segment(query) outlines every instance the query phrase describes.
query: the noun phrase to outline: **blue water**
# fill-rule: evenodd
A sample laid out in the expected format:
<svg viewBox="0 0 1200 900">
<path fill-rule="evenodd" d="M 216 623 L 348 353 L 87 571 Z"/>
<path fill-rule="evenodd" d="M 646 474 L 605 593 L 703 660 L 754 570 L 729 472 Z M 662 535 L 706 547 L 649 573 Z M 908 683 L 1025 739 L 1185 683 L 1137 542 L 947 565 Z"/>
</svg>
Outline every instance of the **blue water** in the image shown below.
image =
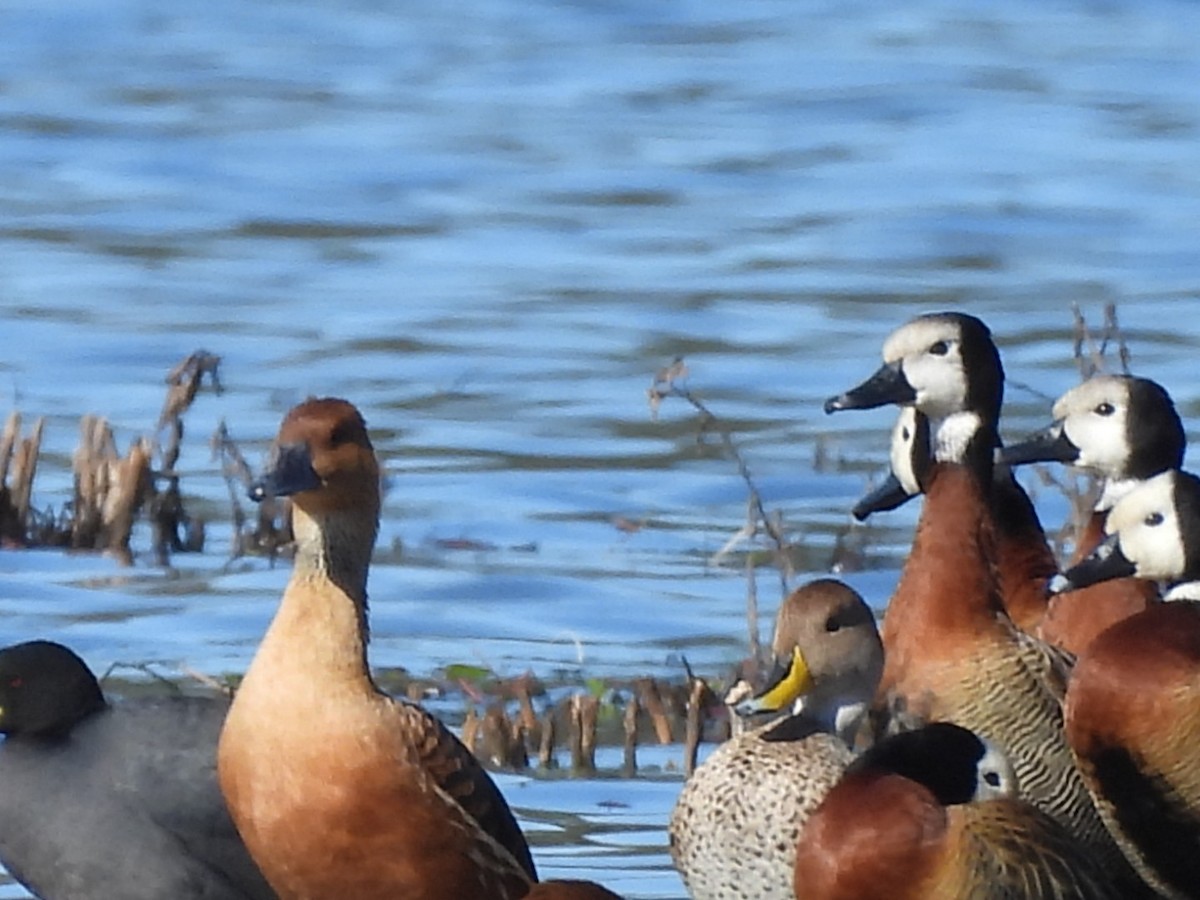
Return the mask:
<svg viewBox="0 0 1200 900">
<path fill-rule="evenodd" d="M 709 563 L 745 519 L 745 486 L 684 404 L 669 400 L 652 420 L 645 397 L 655 370 L 682 354 L 692 387 L 730 427 L 771 509 L 781 512 L 808 574 L 827 570 L 851 503 L 884 466 L 889 412 L 824 418 L 819 402 L 873 370 L 885 333 L 917 312 L 958 307 L 986 318 L 1002 346 L 1010 378 L 1005 430 L 1016 435 L 1045 420 L 1050 400 L 1078 378 L 1070 355 L 1071 303 L 1098 322 L 1102 303 L 1116 301 L 1137 369 L 1169 386 L 1187 417 L 1200 411 L 1193 361 L 1200 331 L 1200 55 L 1200 4 L 1178 2 L 916 3 L 559 3 L 213 2 L 176 7 L 143 1 L 0 3 L 0 320 L 2 404 L 48 420 L 36 502 L 59 507 L 71 494 L 69 463 L 82 413 L 107 415 L 122 446 L 155 426 L 167 369 L 198 346 L 222 355 L 225 392 L 197 398 L 180 462 L 190 503 L 210 516 L 208 552 L 155 570 L 141 530 L 137 565 L 46 552 L 0 553 L 0 641 L 52 636 L 78 648 L 98 670 L 120 659 L 216 673 L 244 671 L 287 574 L 256 559 L 229 564 L 228 497 L 206 442 L 221 418 L 257 460 L 287 407 L 310 393 L 347 395 L 365 410 L 390 480 L 373 584 L 374 662 L 428 674 L 456 661 L 575 677 L 680 674 L 680 654 L 713 675 L 746 652 L 742 559 Z M 678 786 L 671 776 L 623 781 L 502 781 L 535 838 L 543 871 L 599 878 L 633 899 L 683 895 L 665 852 L 664 823 Z M 866 544 L 865 570 L 849 576 L 879 608 L 885 604 L 917 510 L 910 508 L 850 537 Z M 1062 520 L 1066 503 L 1042 486 L 1037 499 L 1049 524 Z M 760 576 L 764 621 L 779 598 L 776 578 Z M 678 746 L 650 752 L 656 766 L 678 764 Z M 482 549 L 447 550 L 459 538 Z"/>
</svg>

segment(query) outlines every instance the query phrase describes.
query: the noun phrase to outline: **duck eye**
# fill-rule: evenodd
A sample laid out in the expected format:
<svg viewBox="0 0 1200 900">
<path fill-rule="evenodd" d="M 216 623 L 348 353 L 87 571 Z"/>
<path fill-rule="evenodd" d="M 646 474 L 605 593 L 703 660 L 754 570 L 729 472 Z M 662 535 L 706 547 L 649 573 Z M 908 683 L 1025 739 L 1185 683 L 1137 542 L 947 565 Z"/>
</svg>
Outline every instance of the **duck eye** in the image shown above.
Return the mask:
<svg viewBox="0 0 1200 900">
<path fill-rule="evenodd" d="M 1163 514 L 1159 512 L 1154 512 L 1145 517 L 1144 522 L 1147 526 L 1154 527 L 1162 524 L 1164 520 Z"/>
<path fill-rule="evenodd" d="M 1115 408 L 1113 404 L 1107 402 L 1103 402 L 1095 407 L 1094 412 L 1099 415 L 1105 417 L 1110 416 L 1115 412 Z"/>
<path fill-rule="evenodd" d="M 839 631 L 842 626 L 842 622 L 835 616 L 830 616 L 825 623 L 825 631 L 831 633 Z"/>
<path fill-rule="evenodd" d="M 949 352 L 949 344 L 944 340 L 940 340 L 929 347 L 929 352 L 934 355 L 943 356 Z"/>
<path fill-rule="evenodd" d="M 8 683 L 9 687 L 14 688 L 18 688 L 22 687 L 23 683 L 23 678 L 20 676 L 15 676 L 10 679 Z"/>
<path fill-rule="evenodd" d="M 984 775 L 983 780 L 990 786 L 994 788 L 999 788 L 1001 784 L 1001 779 L 998 773 L 994 772 L 989 772 Z"/>
<path fill-rule="evenodd" d="M 902 441 L 903 440 L 907 441 L 911 439 L 911 431 L 906 427 L 901 430 Z"/>
</svg>

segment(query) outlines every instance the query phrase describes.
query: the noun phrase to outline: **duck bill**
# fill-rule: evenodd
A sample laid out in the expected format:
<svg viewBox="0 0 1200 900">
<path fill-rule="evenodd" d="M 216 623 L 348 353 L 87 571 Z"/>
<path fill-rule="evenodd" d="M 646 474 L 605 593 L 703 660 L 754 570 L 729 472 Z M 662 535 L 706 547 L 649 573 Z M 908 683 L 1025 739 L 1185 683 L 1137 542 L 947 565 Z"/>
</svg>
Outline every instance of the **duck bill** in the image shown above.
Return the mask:
<svg viewBox="0 0 1200 900">
<path fill-rule="evenodd" d="M 913 495 L 908 492 L 894 474 L 889 474 L 888 478 L 878 487 L 860 499 L 851 510 L 852 514 L 856 521 L 863 522 L 871 515 L 877 512 L 884 512 L 896 509 L 911 499 Z"/>
<path fill-rule="evenodd" d="M 1050 594 L 1058 594 L 1080 589 L 1102 582 L 1118 578 L 1136 575 L 1135 565 L 1125 556 L 1120 547 L 1117 535 L 1110 535 L 1088 556 L 1064 573 L 1054 576 L 1049 585 Z"/>
<path fill-rule="evenodd" d="M 251 484 L 248 492 L 250 499 L 258 503 L 270 497 L 283 497 L 314 489 L 321 485 L 321 479 L 313 468 L 311 455 L 306 443 L 283 444 L 276 447 L 266 468 L 261 477 Z"/>
<path fill-rule="evenodd" d="M 827 400 L 824 405 L 826 414 L 841 410 L 871 409 L 890 404 L 904 405 L 913 403 L 917 400 L 915 391 L 902 372 L 899 362 L 884 364 L 865 382 L 845 393 Z"/>
<path fill-rule="evenodd" d="M 741 715 L 779 711 L 785 709 L 810 690 L 812 685 L 811 673 L 799 648 L 795 648 L 791 657 L 785 661 L 777 659 L 766 685 L 757 695 L 737 705 L 736 711 Z"/>
<path fill-rule="evenodd" d="M 1031 435 L 1023 441 L 1004 447 L 999 451 L 997 461 L 1002 464 L 1012 466 L 1040 462 L 1050 462 L 1073 463 L 1077 461 L 1080 451 L 1066 436 L 1063 422 L 1059 421 L 1046 428 Z"/>
</svg>

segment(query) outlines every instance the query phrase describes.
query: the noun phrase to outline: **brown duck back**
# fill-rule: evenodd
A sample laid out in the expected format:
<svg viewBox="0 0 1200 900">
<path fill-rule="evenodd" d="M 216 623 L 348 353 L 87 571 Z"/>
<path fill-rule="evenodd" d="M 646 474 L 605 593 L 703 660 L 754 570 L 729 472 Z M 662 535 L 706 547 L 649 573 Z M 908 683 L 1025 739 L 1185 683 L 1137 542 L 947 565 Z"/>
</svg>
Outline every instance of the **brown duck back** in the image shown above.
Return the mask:
<svg viewBox="0 0 1200 900">
<path fill-rule="evenodd" d="M 1161 604 L 1119 623 L 1100 635 L 1079 659 L 1068 694 L 1066 728 L 1080 767 L 1104 820 L 1139 873 L 1166 897 L 1200 898 L 1200 713 L 1200 602 L 1182 601 Z"/>
</svg>

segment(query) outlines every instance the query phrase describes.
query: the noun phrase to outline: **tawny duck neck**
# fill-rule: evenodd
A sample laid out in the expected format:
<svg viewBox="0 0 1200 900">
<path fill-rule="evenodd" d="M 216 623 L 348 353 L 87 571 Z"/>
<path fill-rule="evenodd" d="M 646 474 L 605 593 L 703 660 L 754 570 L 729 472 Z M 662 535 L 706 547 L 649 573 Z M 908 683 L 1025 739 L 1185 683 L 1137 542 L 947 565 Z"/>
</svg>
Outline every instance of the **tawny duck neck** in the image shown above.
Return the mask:
<svg viewBox="0 0 1200 900">
<path fill-rule="evenodd" d="M 377 531 L 377 517 L 367 517 L 357 511 L 324 511 L 317 516 L 298 506 L 294 506 L 292 522 L 296 545 L 294 565 L 294 578 L 324 578 L 331 582 L 365 610 L 367 605 L 366 585 L 369 566 Z"/>
<path fill-rule="evenodd" d="M 332 666 L 349 659 L 366 670 L 366 646 L 369 639 L 368 608 L 366 585 L 370 558 L 377 531 L 377 518 L 355 510 L 324 511 L 314 514 L 298 506 L 293 506 L 293 525 L 296 547 L 292 576 L 282 602 L 278 618 L 291 623 L 289 629 L 294 636 L 297 632 L 307 635 L 306 641 L 331 644 L 327 658 L 317 647 L 309 648 L 319 656 L 310 663 L 319 664 L 322 658 Z"/>
</svg>

